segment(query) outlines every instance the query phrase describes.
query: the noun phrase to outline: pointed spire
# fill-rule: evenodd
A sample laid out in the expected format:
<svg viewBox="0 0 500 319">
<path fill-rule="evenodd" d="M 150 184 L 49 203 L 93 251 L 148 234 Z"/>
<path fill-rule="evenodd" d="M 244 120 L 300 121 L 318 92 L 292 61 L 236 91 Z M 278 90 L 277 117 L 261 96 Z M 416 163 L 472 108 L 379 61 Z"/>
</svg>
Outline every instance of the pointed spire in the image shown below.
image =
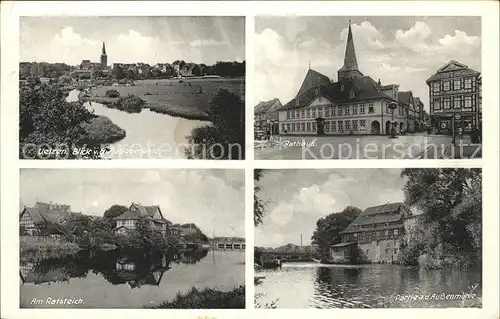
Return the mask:
<svg viewBox="0 0 500 319">
<path fill-rule="evenodd" d="M 358 65 L 355 50 L 352 33 L 351 24 L 351 20 L 349 20 L 348 35 L 347 39 L 345 55 L 344 62 L 342 69 L 346 71 L 353 70 L 358 70 Z"/>
<path fill-rule="evenodd" d="M 103 42 L 102 49 L 102 55 L 106 55 L 105 42 Z"/>
<path fill-rule="evenodd" d="M 308 69 L 310 70 L 311 69 L 311 65 L 309 60 L 308 65 Z"/>
</svg>

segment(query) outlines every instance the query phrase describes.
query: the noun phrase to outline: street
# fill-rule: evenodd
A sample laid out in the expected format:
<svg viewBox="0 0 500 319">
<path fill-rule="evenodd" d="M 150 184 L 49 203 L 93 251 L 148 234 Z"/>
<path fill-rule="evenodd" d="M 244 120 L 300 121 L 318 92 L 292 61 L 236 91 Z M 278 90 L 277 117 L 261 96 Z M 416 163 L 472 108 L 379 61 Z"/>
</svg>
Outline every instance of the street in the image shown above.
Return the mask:
<svg viewBox="0 0 500 319">
<path fill-rule="evenodd" d="M 433 159 L 448 158 L 447 153 L 450 149 L 452 137 L 444 135 L 406 135 L 397 137 L 392 139 L 387 136 L 307 136 L 303 137 L 299 136 L 295 136 L 275 137 L 275 142 L 255 142 L 255 159 L 276 160 L 282 159 L 287 160 L 310 159 Z M 469 143 L 467 136 L 464 140 L 457 139 L 457 145 Z"/>
</svg>

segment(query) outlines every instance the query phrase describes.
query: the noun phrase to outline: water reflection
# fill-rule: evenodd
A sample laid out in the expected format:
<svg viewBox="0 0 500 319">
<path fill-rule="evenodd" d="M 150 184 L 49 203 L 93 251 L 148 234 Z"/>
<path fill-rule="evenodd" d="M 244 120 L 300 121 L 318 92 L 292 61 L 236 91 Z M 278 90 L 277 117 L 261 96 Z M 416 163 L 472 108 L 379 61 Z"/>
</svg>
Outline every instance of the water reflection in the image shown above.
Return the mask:
<svg viewBox="0 0 500 319">
<path fill-rule="evenodd" d="M 182 264 L 195 264 L 199 262 L 208 255 L 208 250 L 194 250 L 190 251 L 183 251 L 173 254 L 148 254 L 141 252 L 130 252 L 125 254 L 117 252 L 105 252 L 97 253 L 81 252 L 77 255 L 73 257 L 44 259 L 36 262 L 25 259 L 21 259 L 20 271 L 20 277 L 23 284 L 31 283 L 37 285 L 44 283 L 69 282 L 70 278 L 85 278 L 89 272 L 95 274 L 99 274 L 109 282 L 114 285 L 128 284 L 132 288 L 137 288 L 144 285 L 159 286 L 164 273 L 171 268 L 171 263 Z"/>
<path fill-rule="evenodd" d="M 255 275 L 265 277 L 255 288 L 256 294 L 264 294 L 267 301 L 277 301 L 278 308 L 370 308 L 421 307 L 425 308 L 436 307 L 460 307 L 464 306 L 481 307 L 481 269 L 451 269 L 427 270 L 416 267 L 405 267 L 394 265 L 372 265 L 352 266 L 297 264 L 285 264 L 282 271 L 265 271 L 259 272 Z M 450 300 L 400 300 L 398 296 L 418 296 L 447 294 L 460 295 L 470 293 L 472 289 L 477 296 L 464 302 L 460 299 Z"/>
</svg>

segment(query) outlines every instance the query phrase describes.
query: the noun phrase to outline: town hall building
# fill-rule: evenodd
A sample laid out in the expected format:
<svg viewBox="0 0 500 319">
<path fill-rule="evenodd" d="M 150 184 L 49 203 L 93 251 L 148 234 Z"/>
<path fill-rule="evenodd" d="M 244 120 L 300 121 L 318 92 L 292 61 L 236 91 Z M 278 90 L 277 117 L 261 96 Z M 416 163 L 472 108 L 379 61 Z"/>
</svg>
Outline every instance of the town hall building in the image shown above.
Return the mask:
<svg viewBox="0 0 500 319">
<path fill-rule="evenodd" d="M 380 81 L 376 82 L 370 76 L 366 76 L 359 70 L 351 27 L 349 22 L 348 34 L 344 62 L 343 66 L 339 69 L 337 82 L 330 80 L 327 76 L 309 68 L 301 86 L 296 96 L 279 110 L 279 133 L 283 135 L 314 135 L 371 134 L 375 135 L 384 134 L 389 134 L 393 126 L 397 133 L 407 129 L 407 108 L 398 102 L 397 95 L 397 85 L 383 86 Z M 388 106 L 392 103 L 396 103 L 397 107 L 393 110 Z"/>
</svg>

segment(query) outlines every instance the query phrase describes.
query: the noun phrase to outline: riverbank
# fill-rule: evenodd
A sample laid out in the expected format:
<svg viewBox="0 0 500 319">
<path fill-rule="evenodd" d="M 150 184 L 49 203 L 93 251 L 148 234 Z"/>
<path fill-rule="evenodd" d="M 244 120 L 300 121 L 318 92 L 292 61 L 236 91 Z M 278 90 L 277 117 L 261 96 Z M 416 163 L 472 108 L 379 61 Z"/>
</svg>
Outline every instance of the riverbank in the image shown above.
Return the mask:
<svg viewBox="0 0 500 319">
<path fill-rule="evenodd" d="M 210 288 L 201 289 L 193 288 L 185 294 L 178 293 L 176 297 L 171 301 L 167 301 L 155 306 L 147 306 L 144 308 L 153 309 L 245 309 L 245 286 L 242 285 L 226 292 Z"/>
<path fill-rule="evenodd" d="M 61 239 L 51 238 L 46 238 L 42 240 L 41 238 L 34 236 L 20 236 L 20 255 L 34 257 L 35 259 L 56 258 L 61 258 L 69 256 L 73 256 L 77 254 L 81 249 L 77 244 L 66 241 Z"/>
</svg>

